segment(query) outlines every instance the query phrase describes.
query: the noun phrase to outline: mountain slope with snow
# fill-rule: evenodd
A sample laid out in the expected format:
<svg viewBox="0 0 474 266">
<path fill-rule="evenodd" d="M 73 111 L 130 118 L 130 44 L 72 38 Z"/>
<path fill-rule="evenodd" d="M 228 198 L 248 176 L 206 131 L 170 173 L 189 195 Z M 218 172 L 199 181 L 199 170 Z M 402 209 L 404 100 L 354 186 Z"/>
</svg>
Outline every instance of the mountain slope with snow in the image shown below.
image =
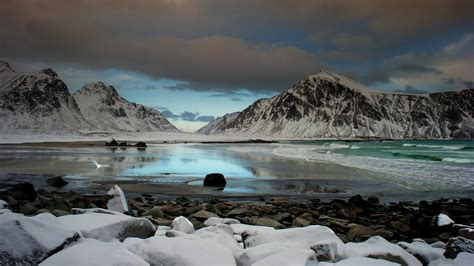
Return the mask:
<svg viewBox="0 0 474 266">
<path fill-rule="evenodd" d="M 80 90 L 74 93 L 73 97 L 77 103 L 85 119 L 91 124 L 97 128 L 106 131 L 125 131 L 148 132 L 158 131 L 175 132 L 180 131 L 173 125 L 158 111 L 148 107 L 128 101 L 120 96 L 113 86 L 107 86 L 101 82 L 87 84 Z"/>
<path fill-rule="evenodd" d="M 343 76 L 334 73 L 320 72 L 299 82 L 289 89 L 278 95 L 268 99 L 260 99 L 241 112 L 231 121 L 224 124 L 214 120 L 207 126 L 198 131 L 203 134 L 252 135 L 289 138 L 383 138 L 392 139 L 415 138 L 442 139 L 474 139 L 474 89 L 427 94 L 407 94 L 382 92 L 376 91 Z"/>
<path fill-rule="evenodd" d="M 20 132 L 36 133 L 55 132 L 67 132 L 81 130 L 92 130 L 93 126 L 88 123 L 82 115 L 75 101 L 71 95 L 66 85 L 52 69 L 46 69 L 36 73 L 24 73 L 16 72 L 8 63 L 0 61 L 0 132 Z"/>
<path fill-rule="evenodd" d="M 235 119 L 240 113 L 239 112 L 235 112 L 233 113 L 229 113 L 221 117 L 219 117 L 210 122 L 205 126 L 199 129 L 196 133 L 205 134 L 213 134 L 221 128 L 225 127 Z"/>
</svg>

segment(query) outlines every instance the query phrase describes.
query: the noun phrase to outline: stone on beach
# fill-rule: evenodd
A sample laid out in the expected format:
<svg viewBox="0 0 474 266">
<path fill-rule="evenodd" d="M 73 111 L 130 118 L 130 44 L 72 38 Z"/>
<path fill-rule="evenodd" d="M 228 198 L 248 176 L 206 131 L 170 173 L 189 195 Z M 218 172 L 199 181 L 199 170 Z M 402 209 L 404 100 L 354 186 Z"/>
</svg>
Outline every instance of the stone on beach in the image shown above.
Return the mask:
<svg viewBox="0 0 474 266">
<path fill-rule="evenodd" d="M 436 221 L 436 225 L 440 227 L 450 225 L 455 223 L 449 216 L 443 213 L 442 213 L 438 215 L 437 214 Z"/>
<path fill-rule="evenodd" d="M 136 218 L 116 212 L 102 209 L 80 210 L 75 209 L 74 212 L 84 212 L 80 214 L 65 215 L 58 218 L 61 223 L 66 226 L 74 229 L 80 232 L 84 237 L 97 239 L 103 241 L 111 241 L 118 240 L 122 241 L 128 237 L 146 238 L 154 235 L 156 230 L 155 226 L 147 219 L 143 218 Z"/>
<path fill-rule="evenodd" d="M 4 265 L 26 265 L 39 263 L 55 252 L 62 249 L 66 245 L 77 240 L 80 237 L 77 231 L 64 226 L 52 215 L 46 213 L 31 217 L 27 217 L 21 214 L 13 213 L 4 213 L 0 215 L 0 262 Z"/>
<path fill-rule="evenodd" d="M 226 185 L 226 179 L 225 179 L 223 174 L 217 173 L 210 173 L 212 174 L 207 174 L 203 182 L 203 185 L 209 187 L 225 187 Z"/>
<path fill-rule="evenodd" d="M 117 212 L 130 214 L 128 204 L 124 193 L 121 188 L 117 185 L 114 185 L 107 193 L 107 195 L 109 195 L 113 197 L 108 201 L 107 206 L 108 209 Z"/>
<path fill-rule="evenodd" d="M 399 242 L 398 245 L 400 246 L 417 258 L 424 264 L 422 265 L 427 265 L 431 262 L 439 259 L 444 257 L 443 253 L 445 250 L 441 248 L 435 248 L 426 243 L 417 241 L 413 241 L 412 243 L 403 242 Z"/>
<path fill-rule="evenodd" d="M 190 234 L 194 232 L 195 230 L 193 224 L 186 218 L 182 216 L 179 216 L 172 221 L 172 229 L 178 231 L 188 234 Z"/>
<path fill-rule="evenodd" d="M 47 259 L 40 264 L 41 266 L 66 265 L 138 265 L 136 266 L 145 265 L 149 265 L 146 261 L 131 252 L 122 244 L 118 242 L 103 242 L 93 239 L 83 239 L 78 243 L 69 247 L 68 247 L 52 256 Z"/>
<path fill-rule="evenodd" d="M 229 224 L 227 225 L 234 224 L 240 224 L 240 221 L 235 219 L 229 218 L 211 217 L 204 221 L 204 225 L 209 226 L 211 226 L 219 224 Z"/>
</svg>

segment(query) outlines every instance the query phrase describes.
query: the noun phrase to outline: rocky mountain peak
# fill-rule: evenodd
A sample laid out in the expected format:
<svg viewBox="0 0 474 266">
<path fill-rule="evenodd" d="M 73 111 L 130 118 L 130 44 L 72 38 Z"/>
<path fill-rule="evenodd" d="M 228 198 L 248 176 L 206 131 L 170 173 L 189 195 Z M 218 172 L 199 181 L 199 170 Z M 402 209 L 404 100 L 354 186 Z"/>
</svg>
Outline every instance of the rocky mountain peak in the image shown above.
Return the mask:
<svg viewBox="0 0 474 266">
<path fill-rule="evenodd" d="M 41 73 L 45 74 L 55 79 L 58 78 L 58 74 L 53 70 L 51 68 L 47 68 L 42 70 L 41 69 Z"/>
<path fill-rule="evenodd" d="M 108 86 L 102 82 L 98 82 L 90 83 L 84 86 L 83 87 L 82 89 L 78 91 L 78 93 L 95 94 L 99 95 L 102 98 L 116 98 L 120 97 L 118 93 L 114 87 L 112 86 Z"/>
</svg>

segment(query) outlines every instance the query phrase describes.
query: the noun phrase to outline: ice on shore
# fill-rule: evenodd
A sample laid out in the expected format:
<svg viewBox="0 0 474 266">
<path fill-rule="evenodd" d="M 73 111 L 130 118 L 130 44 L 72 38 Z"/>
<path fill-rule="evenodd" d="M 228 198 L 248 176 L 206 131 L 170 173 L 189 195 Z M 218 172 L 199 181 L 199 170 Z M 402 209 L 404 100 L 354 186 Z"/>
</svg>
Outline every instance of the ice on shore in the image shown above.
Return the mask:
<svg viewBox="0 0 474 266">
<path fill-rule="evenodd" d="M 43 261 L 40 265 L 43 266 L 72 265 L 135 265 L 139 266 L 144 265 L 149 265 L 148 263 L 138 256 L 126 249 L 124 245 L 118 242 L 104 242 L 93 239 L 83 239 L 78 243 L 67 248 Z"/>
<path fill-rule="evenodd" d="M 128 204 L 124 193 L 121 188 L 117 185 L 114 185 L 106 194 L 114 197 L 108 201 L 107 206 L 108 209 L 114 211 L 122 213 L 126 213 L 130 214 Z"/>
</svg>

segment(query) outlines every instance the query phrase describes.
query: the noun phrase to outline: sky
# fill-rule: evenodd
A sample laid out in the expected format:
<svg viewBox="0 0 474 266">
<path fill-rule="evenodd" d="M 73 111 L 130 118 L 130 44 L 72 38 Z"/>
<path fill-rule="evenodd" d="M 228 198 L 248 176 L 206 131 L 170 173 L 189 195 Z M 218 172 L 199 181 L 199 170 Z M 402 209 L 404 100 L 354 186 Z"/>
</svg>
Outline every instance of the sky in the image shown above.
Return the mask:
<svg viewBox="0 0 474 266">
<path fill-rule="evenodd" d="M 321 70 L 336 72 L 378 90 L 418 93 L 474 88 L 474 0 L 433 1 L 429 0 L 357 0 L 336 0 L 328 1 L 306 0 L 213 0 L 77 0 L 73 1 L 53 0 L 2 0 L 0 4 L 0 58 L 21 71 L 38 71 L 47 67 L 53 68 L 73 92 L 90 82 L 102 81 L 115 87 L 123 98 L 158 109 L 182 131 L 195 131 L 214 118 L 232 112 L 241 111 L 257 99 L 273 96 L 287 89 L 300 80 Z"/>
</svg>

